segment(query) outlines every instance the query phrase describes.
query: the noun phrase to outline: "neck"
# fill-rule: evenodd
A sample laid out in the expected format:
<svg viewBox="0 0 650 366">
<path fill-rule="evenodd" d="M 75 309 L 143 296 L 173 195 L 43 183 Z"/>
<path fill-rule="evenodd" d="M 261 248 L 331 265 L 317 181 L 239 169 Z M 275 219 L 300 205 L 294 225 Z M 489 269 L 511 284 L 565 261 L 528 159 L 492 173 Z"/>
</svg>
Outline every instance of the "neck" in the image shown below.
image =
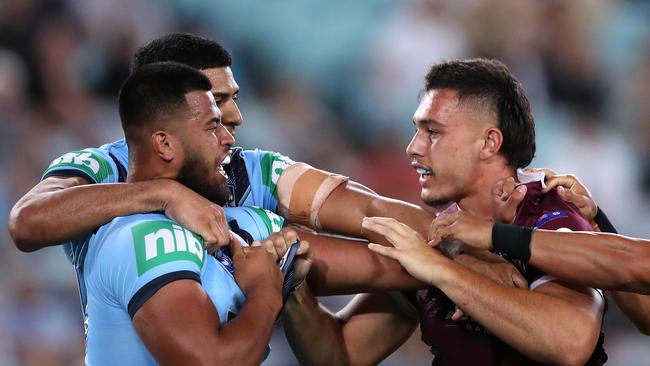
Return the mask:
<svg viewBox="0 0 650 366">
<path fill-rule="evenodd" d="M 150 156 L 146 154 L 130 153 L 129 156 L 129 167 L 127 177 L 127 182 L 131 183 L 155 179 L 166 178 L 174 179 L 175 175 L 170 172 L 170 164 L 163 161 L 159 158 Z"/>
<path fill-rule="evenodd" d="M 511 168 L 504 162 L 498 162 L 496 163 L 484 165 L 476 174 L 474 182 L 471 186 L 466 195 L 457 202 L 461 209 L 479 217 L 489 218 L 492 217 L 492 191 L 498 181 L 511 177 L 517 179 L 516 174 L 516 169 Z"/>
</svg>

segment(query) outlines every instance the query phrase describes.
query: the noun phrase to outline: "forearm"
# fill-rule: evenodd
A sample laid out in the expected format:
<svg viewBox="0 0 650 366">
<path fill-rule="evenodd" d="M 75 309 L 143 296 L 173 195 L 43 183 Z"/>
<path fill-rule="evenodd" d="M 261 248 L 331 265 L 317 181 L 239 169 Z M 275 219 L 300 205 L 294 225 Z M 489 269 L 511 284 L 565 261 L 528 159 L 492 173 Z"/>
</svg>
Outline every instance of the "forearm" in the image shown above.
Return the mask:
<svg viewBox="0 0 650 366">
<path fill-rule="evenodd" d="M 246 304 L 235 318 L 222 326 L 219 330 L 219 338 L 223 340 L 224 347 L 218 352 L 220 364 L 255 365 L 259 365 L 262 361 L 267 349 L 268 343 L 271 337 L 273 325 L 281 308 L 281 297 L 277 294 L 269 294 L 268 291 L 248 293 Z"/>
<path fill-rule="evenodd" d="M 627 292 L 620 292 L 611 292 L 611 297 L 622 311 L 634 324 L 638 328 L 640 332 L 646 335 L 650 335 L 650 295 L 643 295 Z"/>
<path fill-rule="evenodd" d="M 301 238 L 308 240 L 314 255 L 314 261 L 307 279 L 312 292 L 318 296 L 348 294 L 386 290 L 412 290 L 426 287 L 426 285 L 409 275 L 399 263 L 370 251 L 364 243 L 319 235 L 301 234 Z"/>
<path fill-rule="evenodd" d="M 303 285 L 290 296 L 283 310 L 283 325 L 288 342 L 300 364 L 305 365 L 349 365 L 349 359 L 343 335 L 341 321 L 328 311 L 319 305 L 317 300 L 311 293 L 307 285 Z"/>
<path fill-rule="evenodd" d="M 597 340 L 600 321 L 579 307 L 563 299 L 541 293 L 498 285 L 493 281 L 453 263 L 446 270 L 451 281 L 442 281 L 438 286 L 448 297 L 462 308 L 466 313 L 484 326 L 502 340 L 529 357 L 543 363 L 562 364 L 585 363 L 592 351 Z"/>
<path fill-rule="evenodd" d="M 381 196 L 363 189 L 356 182 L 349 182 L 340 186 L 332 192 L 323 205 L 319 213 L 319 218 L 321 225 L 325 231 L 335 232 L 355 237 L 363 237 L 371 241 L 382 243 L 384 237 L 362 230 L 361 223 L 364 217 L 378 216 L 383 217 L 392 217 L 408 225 L 426 237 L 428 227 L 435 216 L 420 207 L 406 202 Z"/>
<path fill-rule="evenodd" d="M 578 232 L 566 233 L 538 230 L 533 233 L 531 245 L 531 255 L 530 264 L 551 275 L 576 284 L 606 289 L 629 291 L 650 294 L 650 241 L 630 238 L 615 234 Z"/>
<path fill-rule="evenodd" d="M 70 187 L 48 185 L 47 190 L 36 188 L 24 196 L 12 209 L 9 220 L 10 232 L 18 248 L 24 251 L 32 251 L 47 246 L 63 243 L 77 236 L 91 231 L 116 217 L 139 213 L 164 210 L 164 198 L 177 183 L 166 179 L 161 179 L 144 182 L 109 184 L 88 184 Z"/>
</svg>

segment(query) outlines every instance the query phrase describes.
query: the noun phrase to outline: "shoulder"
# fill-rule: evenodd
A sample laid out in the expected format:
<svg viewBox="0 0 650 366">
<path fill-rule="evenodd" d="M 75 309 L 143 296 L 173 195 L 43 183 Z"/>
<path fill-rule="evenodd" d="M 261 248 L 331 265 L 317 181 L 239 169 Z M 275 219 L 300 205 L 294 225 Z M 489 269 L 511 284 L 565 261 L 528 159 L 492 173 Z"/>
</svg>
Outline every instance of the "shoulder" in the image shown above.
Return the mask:
<svg viewBox="0 0 650 366">
<path fill-rule="evenodd" d="M 284 218 L 273 212 L 257 207 L 250 206 L 248 207 L 230 207 L 224 208 L 227 220 L 233 231 L 234 231 L 245 239 L 260 240 L 266 239 L 271 233 L 279 231 L 284 226 Z M 238 230 L 247 232 L 243 236 Z"/>
<path fill-rule="evenodd" d="M 561 229 L 575 231 L 592 231 L 592 228 L 588 220 L 580 213 L 579 209 L 572 204 L 563 201 L 554 189 L 545 194 L 541 192 L 542 188 L 540 182 L 526 183 L 528 191 L 523 201 L 516 219 L 516 224 L 526 226 L 543 229 L 554 230 Z"/>
<path fill-rule="evenodd" d="M 198 235 L 183 227 L 161 214 L 139 214 L 117 218 L 101 228 L 96 235 L 97 239 L 95 244 L 106 258 L 120 260 L 130 258 L 134 260 L 138 275 L 141 275 L 160 266 L 167 264 L 181 261 L 190 263 L 190 267 L 202 268 L 205 261 L 205 255 L 202 238 Z"/>
<path fill-rule="evenodd" d="M 295 162 L 290 158 L 277 152 L 270 151 L 257 149 L 253 150 L 241 150 L 240 154 L 244 159 L 248 161 L 253 161 L 265 165 L 274 166 L 277 168 L 285 168 Z"/>
<path fill-rule="evenodd" d="M 92 239 L 86 266 L 89 279 L 103 285 L 108 293 L 116 299 L 133 316 L 139 307 L 159 289 L 171 282 L 180 279 L 191 279 L 200 282 L 200 277 L 207 261 L 207 254 L 204 249 L 201 237 L 184 228 L 160 214 L 141 214 L 117 218 L 101 228 Z"/>
<path fill-rule="evenodd" d="M 87 148 L 82 150 L 72 151 L 62 155 L 52 161 L 45 171 L 41 179 L 54 175 L 76 175 L 81 176 L 94 183 L 110 183 L 119 181 L 119 167 L 110 155 L 110 151 L 105 145 L 99 148 Z"/>
</svg>

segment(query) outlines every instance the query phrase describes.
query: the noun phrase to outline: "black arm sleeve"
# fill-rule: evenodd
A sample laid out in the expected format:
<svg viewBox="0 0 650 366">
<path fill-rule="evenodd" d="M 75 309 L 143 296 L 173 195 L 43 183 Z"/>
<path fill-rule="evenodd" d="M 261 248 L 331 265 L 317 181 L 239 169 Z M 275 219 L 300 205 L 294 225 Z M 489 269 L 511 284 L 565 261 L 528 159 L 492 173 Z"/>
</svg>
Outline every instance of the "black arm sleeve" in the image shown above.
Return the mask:
<svg viewBox="0 0 650 366">
<path fill-rule="evenodd" d="M 596 216 L 595 216 L 594 220 L 602 232 L 611 233 L 615 233 L 615 234 L 619 233 L 617 231 L 600 207 L 598 207 Z"/>
</svg>

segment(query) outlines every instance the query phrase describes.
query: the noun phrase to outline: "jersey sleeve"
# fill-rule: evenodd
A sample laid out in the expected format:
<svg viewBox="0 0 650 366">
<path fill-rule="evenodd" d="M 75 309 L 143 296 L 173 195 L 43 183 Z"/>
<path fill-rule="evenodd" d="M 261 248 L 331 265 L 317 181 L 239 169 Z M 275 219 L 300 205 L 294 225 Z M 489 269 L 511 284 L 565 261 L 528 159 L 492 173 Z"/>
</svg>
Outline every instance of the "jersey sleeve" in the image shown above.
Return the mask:
<svg viewBox="0 0 650 366">
<path fill-rule="evenodd" d="M 276 152 L 260 150 L 244 150 L 242 153 L 246 166 L 250 181 L 250 187 L 253 200 L 245 203 L 263 208 L 277 213 L 278 200 L 276 187 L 279 178 L 286 168 L 294 164 L 293 160 Z"/>
<path fill-rule="evenodd" d="M 70 152 L 59 157 L 50 164 L 41 177 L 42 180 L 50 176 L 77 176 L 82 177 L 93 183 L 116 183 L 119 179 L 118 166 L 109 153 L 103 150 L 95 148 L 89 148 L 87 149 Z"/>
<path fill-rule="evenodd" d="M 273 212 L 256 207 L 228 207 L 224 209 L 228 223 L 231 229 L 245 240 L 249 244 L 255 240 L 265 240 L 271 233 L 279 231 L 284 225 L 284 218 Z"/>
<path fill-rule="evenodd" d="M 112 298 L 133 317 L 139 308 L 160 289 L 171 282 L 181 279 L 189 279 L 200 282 L 201 270 L 205 267 L 206 255 L 201 237 L 171 221 L 165 220 L 149 220 L 126 225 L 117 230 L 111 231 L 104 240 L 96 260 L 99 265 L 102 282 Z"/>
</svg>

